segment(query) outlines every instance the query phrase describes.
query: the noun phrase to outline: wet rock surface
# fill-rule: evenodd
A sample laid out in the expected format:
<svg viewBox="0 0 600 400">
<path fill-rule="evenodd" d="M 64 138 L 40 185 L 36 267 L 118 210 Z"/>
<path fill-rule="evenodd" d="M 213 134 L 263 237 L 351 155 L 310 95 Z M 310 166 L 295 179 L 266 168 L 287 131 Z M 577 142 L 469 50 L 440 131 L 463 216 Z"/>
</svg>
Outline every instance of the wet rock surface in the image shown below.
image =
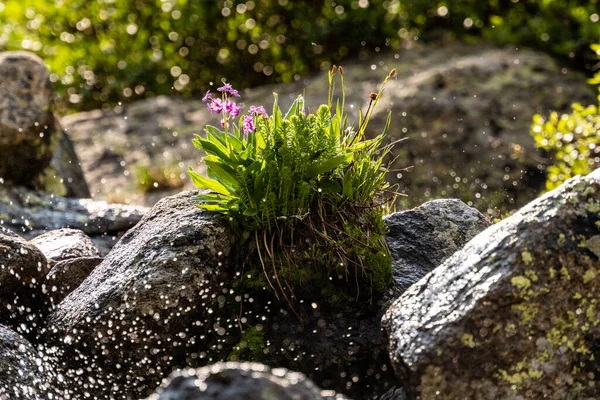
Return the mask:
<svg viewBox="0 0 600 400">
<path fill-rule="evenodd" d="M 562 399 L 571 398 L 592 399 L 597 397 L 600 373 L 600 317 L 597 310 L 600 293 L 599 231 L 600 219 L 600 169 L 585 177 L 573 178 L 557 189 L 534 201 L 512 216 L 482 232 L 462 249 L 408 290 L 389 308 L 382 322 L 390 339 L 390 357 L 398 375 L 408 392 L 408 399 L 516 399 L 531 398 Z"/>
<path fill-rule="evenodd" d="M 222 335 L 219 325 L 219 309 L 228 290 L 228 259 L 230 248 L 230 234 L 219 216 L 199 210 L 189 199 L 195 192 L 184 192 L 178 195 L 161 200 L 136 226 L 125 234 L 100 265 L 72 292 L 60 303 L 50 318 L 56 342 L 64 351 L 64 369 L 75 398 L 91 392 L 102 398 L 113 396 L 138 398 L 149 393 L 174 366 L 183 366 L 187 360 L 203 360 L 206 355 L 206 342 Z"/>
<path fill-rule="evenodd" d="M 52 268 L 46 277 L 46 283 L 48 287 L 49 296 L 51 297 L 54 304 L 58 304 L 71 292 L 78 287 L 86 279 L 96 266 L 100 264 L 103 259 L 99 257 L 80 257 L 76 258 L 72 258 L 57 262 Z"/>
<path fill-rule="evenodd" d="M 471 239 L 491 224 L 480 212 L 457 199 L 440 199 L 427 202 L 420 206 L 410 210 L 398 212 L 388 215 L 384 218 L 390 230 L 386 238 L 393 262 L 394 295 L 398 296 L 425 275 L 466 244 Z"/>
<path fill-rule="evenodd" d="M 357 117 L 357 108 L 366 106 L 369 96 L 393 67 L 397 69 L 399 78 L 390 80 L 371 122 L 370 134 L 375 135 L 384 124 L 389 110 L 393 113 L 392 124 L 388 133 L 390 140 L 406 137 L 410 139 L 397 146 L 395 154 L 399 155 L 395 168 L 415 167 L 387 179 L 400 183 L 399 191 L 409 194 L 402 207 L 411 208 L 433 198 L 457 197 L 485 213 L 497 215 L 522 206 L 536 197 L 543 188 L 545 179 L 537 167 L 547 162 L 538 153 L 529 134 L 532 117 L 535 113 L 570 109 L 571 102 L 594 103 L 596 94 L 584 76 L 573 72 L 563 73 L 559 64 L 547 55 L 523 49 L 499 49 L 483 45 L 475 46 L 451 42 L 438 46 L 423 46 L 393 54 L 382 55 L 367 62 L 345 64 L 346 100 L 351 122 Z M 201 156 L 191 143 L 194 133 L 201 133 L 204 125 L 217 123 L 200 100 L 159 97 L 106 111 L 99 110 L 67 116 L 62 120 L 74 143 L 94 197 L 113 201 L 153 204 L 159 197 L 177 190 L 178 185 L 193 186 L 185 174 L 188 165 L 202 172 Z M 309 109 L 313 110 L 327 98 L 327 78 L 324 72 L 292 84 L 260 87 L 242 93 L 244 104 L 264 104 L 268 109 L 273 100 L 272 94 L 275 90 L 283 107 L 287 107 L 298 94 L 305 92 Z M 134 189 L 152 169 L 152 180 L 159 182 L 157 187 L 146 193 Z"/>
<path fill-rule="evenodd" d="M 63 228 L 64 229 L 53 230 L 36 237 L 30 241 L 34 245 L 41 250 L 48 260 L 54 263 L 65 260 L 82 257 L 99 257 L 99 251 L 89 237 L 82 231 L 77 229 Z"/>
<path fill-rule="evenodd" d="M 43 361 L 38 356 L 34 348 L 28 341 L 18 334 L 4 326 L 0 324 L 0 398 L 5 399 L 24 399 L 22 400 L 45 398 L 50 394 L 51 396 L 57 394 L 52 386 L 52 382 L 55 378 L 50 370 L 46 369 Z"/>
<path fill-rule="evenodd" d="M 30 340 L 38 337 L 45 318 L 49 313 L 50 303 L 44 285 L 44 278 L 49 269 L 47 261 L 42 252 L 33 245 L 18 237 L 0 234 L 0 324 L 10 327 Z"/>
<path fill-rule="evenodd" d="M 49 75 L 42 60 L 36 55 L 26 52 L 1 52 L 0 57 L 0 177 L 3 181 L 21 184 L 29 184 L 33 178 L 49 165 L 56 142 L 53 133 L 55 120 L 52 111 L 52 106 L 54 95 Z"/>
<path fill-rule="evenodd" d="M 328 391 L 323 392 L 303 374 L 281 368 L 273 369 L 259 363 L 219 363 L 195 370 L 186 370 L 171 374 L 156 392 L 146 400 L 201 400 L 220 399 L 255 400 L 262 399 L 293 400 L 327 400 L 346 399 L 342 396 Z"/>
<path fill-rule="evenodd" d="M 116 242 L 121 234 L 136 224 L 148 209 L 144 207 L 114 204 L 88 199 L 70 199 L 46 194 L 21 187 L 8 187 L 0 185 L 0 224 L 18 234 L 31 239 L 48 231 L 63 228 L 71 228 L 81 230 L 95 242 L 102 255 L 106 254 Z"/>
<path fill-rule="evenodd" d="M 56 176 L 64 189 L 62 194 L 67 197 L 80 198 L 90 198 L 91 194 L 82 169 L 79 158 L 75 151 L 74 145 L 58 121 L 55 129 L 59 135 L 59 139 L 53 154 L 50 165 L 51 169 L 56 172 Z"/>
</svg>

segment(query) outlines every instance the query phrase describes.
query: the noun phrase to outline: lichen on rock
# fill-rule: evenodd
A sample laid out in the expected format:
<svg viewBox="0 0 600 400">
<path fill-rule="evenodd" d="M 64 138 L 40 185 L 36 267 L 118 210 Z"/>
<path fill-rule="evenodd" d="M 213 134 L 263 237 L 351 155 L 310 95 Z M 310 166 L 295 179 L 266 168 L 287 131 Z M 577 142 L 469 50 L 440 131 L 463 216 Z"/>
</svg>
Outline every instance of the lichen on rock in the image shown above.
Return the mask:
<svg viewBox="0 0 600 400">
<path fill-rule="evenodd" d="M 397 373 L 406 384 L 410 398 L 433 399 L 454 399 L 458 398 L 497 399 L 545 398 L 550 399 L 595 398 L 600 386 L 600 314 L 597 307 L 600 297 L 599 260 L 593 249 L 599 231 L 600 211 L 600 169 L 585 177 L 577 177 L 528 205 L 514 215 L 482 232 L 461 250 L 407 291 L 386 313 L 382 323 L 390 337 L 390 354 Z"/>
</svg>

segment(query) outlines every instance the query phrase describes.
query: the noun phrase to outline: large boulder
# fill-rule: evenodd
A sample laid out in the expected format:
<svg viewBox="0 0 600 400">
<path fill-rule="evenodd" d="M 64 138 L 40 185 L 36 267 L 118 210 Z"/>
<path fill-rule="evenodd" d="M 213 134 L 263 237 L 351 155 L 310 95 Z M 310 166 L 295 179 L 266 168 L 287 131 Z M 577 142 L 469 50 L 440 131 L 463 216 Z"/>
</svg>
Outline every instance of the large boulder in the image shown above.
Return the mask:
<svg viewBox="0 0 600 400">
<path fill-rule="evenodd" d="M 596 94 L 583 74 L 564 69 L 548 55 L 525 49 L 498 49 L 488 45 L 469 45 L 452 42 L 441 45 L 415 46 L 397 53 L 381 54 L 369 60 L 345 64 L 346 102 L 351 121 L 357 120 L 357 108 L 366 106 L 370 92 L 374 92 L 392 68 L 397 68 L 398 77 L 389 81 L 386 90 L 372 119 L 368 134 L 378 134 L 390 110 L 393 114 L 388 136 L 391 140 L 407 137 L 411 139 L 396 147 L 394 152 L 398 157 L 394 169 L 414 168 L 396 175 L 389 174 L 388 179 L 400 182 L 400 191 L 409 194 L 403 200 L 403 208 L 412 208 L 432 198 L 456 197 L 484 212 L 499 216 L 534 199 L 544 187 L 543 165 L 546 159 L 539 156 L 529 132 L 533 114 L 556 110 L 568 111 L 572 102 L 594 103 Z M 201 154 L 190 144 L 194 133 L 201 134 L 204 125 L 218 123 L 200 100 L 158 97 L 109 110 L 98 110 L 66 116 L 62 121 L 73 141 L 92 191 L 98 199 L 114 199 L 152 203 L 158 194 L 170 193 L 172 185 L 185 183 L 186 187 L 193 187 L 185 173 L 188 165 L 202 171 Z M 287 107 L 298 94 L 305 93 L 311 111 L 327 100 L 327 73 L 323 72 L 294 83 L 253 88 L 242 93 L 243 103 L 268 106 L 273 100 L 272 93 L 277 91 L 282 107 Z M 156 191 L 140 193 L 134 189 L 149 174 L 157 183 Z"/>
<path fill-rule="evenodd" d="M 184 365 L 186 357 L 195 350 L 202 349 L 206 342 L 222 335 L 219 312 L 231 280 L 229 271 L 230 234 L 219 215 L 200 210 L 189 199 L 195 192 L 185 192 L 175 196 L 163 199 L 132 229 L 125 234 L 100 265 L 72 292 L 59 304 L 50 319 L 57 344 L 64 352 L 64 364 L 61 368 L 77 398 L 88 392 L 94 392 L 100 397 L 121 396 L 138 397 L 148 394 L 175 365 Z M 195 354 L 194 358 L 207 356 Z"/>
<path fill-rule="evenodd" d="M 30 241 L 43 252 L 48 260 L 54 263 L 60 261 L 82 257 L 99 257 L 99 251 L 90 238 L 82 231 L 76 229 L 64 228 L 62 229 L 52 230 L 34 238 Z"/>
<path fill-rule="evenodd" d="M 52 396 L 58 394 L 52 386 L 55 376 L 51 369 L 47 365 L 44 359 L 38 355 L 33 347 L 26 339 L 4 326 L 0 325 L 0 399 L 20 399 L 25 400 L 47 398 L 57 398 Z"/>
<path fill-rule="evenodd" d="M 48 271 L 48 264 L 44 255 L 35 246 L 16 236 L 0 235 L 0 324 L 9 326 L 29 339 L 35 339 L 38 335 L 42 324 L 49 311 L 50 303 L 44 283 L 45 276 Z"/>
<path fill-rule="evenodd" d="M 63 228 L 71 228 L 81 230 L 93 240 L 102 255 L 106 254 L 122 234 L 137 223 L 148 209 L 144 207 L 118 204 L 110 204 L 103 201 L 96 201 L 89 199 L 73 199 L 50 195 L 21 187 L 7 187 L 0 185 L 0 225 L 5 227 L 27 238 L 33 238 L 51 230 Z"/>
<path fill-rule="evenodd" d="M 52 135 L 55 121 L 52 111 L 54 94 L 49 75 L 42 60 L 34 54 L 23 52 L 1 52 L 0 57 L 0 177 L 3 181 L 19 184 L 28 184 L 50 163 L 56 142 Z"/>
<path fill-rule="evenodd" d="M 600 169 L 585 177 L 576 177 L 531 203 L 512 216 L 489 228 L 470 241 L 466 246 L 408 290 L 392 305 L 383 318 L 383 325 L 389 338 L 390 357 L 398 376 L 408 392 L 410 399 L 536 399 L 596 399 L 600 385 L 600 319 L 598 308 L 600 297 Z"/>
<path fill-rule="evenodd" d="M 254 363 L 219 363 L 198 369 L 185 370 L 172 373 L 163 383 L 156 393 L 150 396 L 147 400 L 216 400 L 225 399 L 248 400 L 272 399 L 283 400 L 341 400 L 345 398 L 330 391 L 323 392 L 310 380 L 303 374 L 286 370 L 282 368 L 272 369 L 262 364 Z"/>
<path fill-rule="evenodd" d="M 393 213 L 384 218 L 390 231 L 386 238 L 393 259 L 394 295 L 398 296 L 466 244 L 471 239 L 491 224 L 480 212 L 457 199 L 440 199 L 429 201 L 414 209 Z"/>
</svg>

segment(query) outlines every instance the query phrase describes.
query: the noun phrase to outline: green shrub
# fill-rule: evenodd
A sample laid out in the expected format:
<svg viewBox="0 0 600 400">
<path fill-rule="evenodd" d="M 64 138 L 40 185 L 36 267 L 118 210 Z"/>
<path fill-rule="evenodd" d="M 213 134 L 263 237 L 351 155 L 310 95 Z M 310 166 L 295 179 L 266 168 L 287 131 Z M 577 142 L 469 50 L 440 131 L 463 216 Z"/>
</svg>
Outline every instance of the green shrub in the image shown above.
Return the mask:
<svg viewBox="0 0 600 400">
<path fill-rule="evenodd" d="M 599 105 L 590 105 L 585 107 L 580 104 L 573 104 L 571 113 L 560 114 L 554 111 L 546 118 L 540 115 L 534 115 L 531 131 L 536 147 L 543 149 L 553 158 L 552 163 L 548 166 L 546 188 L 551 191 L 573 176 L 588 174 L 600 165 L 600 94 L 598 98 Z M 600 71 L 590 82 L 594 84 L 600 84 Z M 592 47 L 600 56 L 600 45 L 593 45 Z"/>
<path fill-rule="evenodd" d="M 23 49 L 38 52 L 51 68 L 58 92 L 68 107 L 83 109 L 130 99 L 176 92 L 191 94 L 204 92 L 212 78 L 220 81 L 222 76 L 241 87 L 273 82 L 290 82 L 312 70 L 330 67 L 330 63 L 365 54 L 366 49 L 374 50 L 397 46 L 405 40 L 437 39 L 441 34 L 461 38 L 485 38 L 500 44 L 524 45 L 542 49 L 563 57 L 573 57 L 584 67 L 586 57 L 591 60 L 588 45 L 600 38 L 599 0 L 442 1 L 408 0 L 357 0 L 321 1 L 264 0 L 232 1 L 156 0 L 30 0 L 12 1 L 0 0 L 0 49 Z"/>
<path fill-rule="evenodd" d="M 372 93 L 368 109 L 360 117 L 356 130 L 349 126 L 344 111 L 343 69 L 341 69 L 342 99 L 332 106 L 333 73 L 329 75 L 330 95 L 327 105 L 322 105 L 313 113 L 305 114 L 303 97 L 299 97 L 284 115 L 278 107 L 276 94 L 271 116 L 267 115 L 262 107 L 250 107 L 250 112 L 235 124 L 233 120 L 240 108 L 231 100 L 238 93 L 227 84 L 222 89 L 222 97 L 214 99 L 209 92 L 205 98 L 211 111 L 222 115 L 221 123 L 223 130 L 210 126 L 205 127 L 206 139 L 198 135 L 193 144 L 206 152 L 205 162 L 208 178 L 199 175 L 190 168 L 189 173 L 197 187 L 213 191 L 193 197 L 201 208 L 227 215 L 243 243 L 252 240 L 269 286 L 291 303 L 298 294 L 294 290 L 309 291 L 319 290 L 320 294 L 339 300 L 361 294 L 381 293 L 391 281 L 391 261 L 385 240 L 387 228 L 383 220 L 383 205 L 396 196 L 385 181 L 387 167 L 383 162 L 394 144 L 381 147 L 391 119 L 381 134 L 369 141 L 364 138 L 368 122 L 381 95 L 385 81 L 378 93 Z M 336 292 L 340 286 L 350 294 L 338 296 Z"/>
</svg>

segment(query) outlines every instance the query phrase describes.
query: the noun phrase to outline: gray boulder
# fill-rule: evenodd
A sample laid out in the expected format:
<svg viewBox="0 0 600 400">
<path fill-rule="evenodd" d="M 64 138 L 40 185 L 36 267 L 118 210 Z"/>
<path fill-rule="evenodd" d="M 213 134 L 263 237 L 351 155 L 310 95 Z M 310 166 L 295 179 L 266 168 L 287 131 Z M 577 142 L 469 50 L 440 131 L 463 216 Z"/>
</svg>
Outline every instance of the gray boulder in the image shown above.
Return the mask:
<svg viewBox="0 0 600 400">
<path fill-rule="evenodd" d="M 106 254 L 116 242 L 121 234 L 136 224 L 148 209 L 144 207 L 118 204 L 110 204 L 103 201 L 96 201 L 89 199 L 71 199 L 47 194 L 35 191 L 22 187 L 8 187 L 0 185 L 0 225 L 27 238 L 31 239 L 48 231 L 63 228 L 79 229 L 89 236 L 99 249 L 102 255 Z"/>
<path fill-rule="evenodd" d="M 287 370 L 283 368 L 272 369 L 262 364 L 229 362 L 215 364 L 195 370 L 185 370 L 172 373 L 163 383 L 156 393 L 150 396 L 147 400 L 216 400 L 225 399 L 248 400 L 270 399 L 285 400 L 329 400 L 341 399 L 345 398 L 330 391 L 322 391 L 309 379 L 303 374 Z"/>
<path fill-rule="evenodd" d="M 59 178 L 60 182 L 64 188 L 64 194 L 66 197 L 83 198 L 90 198 L 91 194 L 88 186 L 78 157 L 75 151 L 73 143 L 58 121 L 56 122 L 56 134 L 60 136 L 52 157 L 50 165 L 51 170 L 56 172 L 56 176 Z"/>
<path fill-rule="evenodd" d="M 50 304 L 44 282 L 45 275 L 48 271 L 48 264 L 44 255 L 33 245 L 18 237 L 0 234 L 0 324 L 9 326 L 29 339 L 35 339 L 49 310 Z"/>
<path fill-rule="evenodd" d="M 100 397 L 120 396 L 137 397 L 148 394 L 175 365 L 184 365 L 186 357 L 195 350 L 209 348 L 206 342 L 223 335 L 219 314 L 231 277 L 229 270 L 230 234 L 219 215 L 205 212 L 196 207 L 189 199 L 196 192 L 184 192 L 179 195 L 163 199 L 145 215 L 139 224 L 125 234 L 100 265 L 94 268 L 90 275 L 58 305 L 50 320 L 56 344 L 64 352 L 62 370 L 73 388 L 76 399 L 86 392 L 94 392 Z M 98 380 L 98 371 L 102 371 L 103 383 Z M 198 353 L 192 357 L 197 359 L 207 357 Z"/>
<path fill-rule="evenodd" d="M 52 111 L 52 106 L 54 94 L 49 75 L 42 60 L 36 55 L 25 52 L 1 52 L 0 57 L 0 178 L 5 182 L 28 185 L 45 168 L 49 165 L 56 142 L 53 133 L 55 120 Z"/>
<path fill-rule="evenodd" d="M 389 339 L 390 357 L 398 376 L 408 392 L 408 399 L 499 399 L 514 400 L 527 398 L 562 399 L 597 399 L 600 374 L 600 314 L 597 309 L 600 291 L 600 169 L 585 177 L 576 177 L 531 203 L 517 213 L 479 234 L 462 249 L 404 293 L 387 311 L 382 322 Z"/>
<path fill-rule="evenodd" d="M 390 231 L 386 238 L 393 262 L 394 294 L 397 297 L 459 249 L 480 232 L 491 224 L 480 212 L 457 199 L 441 199 L 427 202 L 420 206 L 410 210 L 393 213 L 384 218 Z"/>
<path fill-rule="evenodd" d="M 54 304 L 58 304 L 71 292 L 78 287 L 87 277 L 91 273 L 95 267 L 101 263 L 103 259 L 99 257 L 78 257 L 57 262 L 52 268 L 46 277 L 46 283 L 49 294 Z"/>
<path fill-rule="evenodd" d="M 62 229 L 52 230 L 34 238 L 30 242 L 40 249 L 49 261 L 53 264 L 59 261 L 67 260 L 82 257 L 99 257 L 99 251 L 90 238 L 82 231 L 77 229 L 64 228 Z"/>
<path fill-rule="evenodd" d="M 47 398 L 52 398 L 47 395 L 57 394 L 51 385 L 55 377 L 51 369 L 46 364 L 43 358 L 39 357 L 35 350 L 29 342 L 21 336 L 4 326 L 0 325 L 0 399 L 21 399 L 25 400 Z"/>
</svg>

